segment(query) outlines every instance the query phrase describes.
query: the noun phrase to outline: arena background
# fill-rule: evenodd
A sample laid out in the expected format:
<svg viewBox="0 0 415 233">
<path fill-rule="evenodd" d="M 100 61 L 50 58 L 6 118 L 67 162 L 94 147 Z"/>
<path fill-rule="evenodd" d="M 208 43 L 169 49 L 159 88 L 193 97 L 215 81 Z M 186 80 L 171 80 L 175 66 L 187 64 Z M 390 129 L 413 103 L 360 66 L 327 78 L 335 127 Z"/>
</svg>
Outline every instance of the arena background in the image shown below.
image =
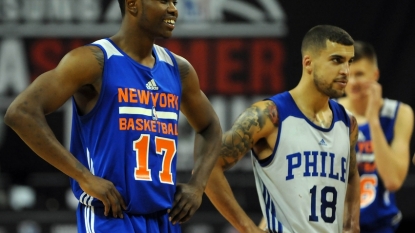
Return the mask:
<svg viewBox="0 0 415 233">
<path fill-rule="evenodd" d="M 343 1 L 321 0 L 314 1 L 294 0 L 178 0 L 180 15 L 172 40 L 160 40 L 156 42 L 187 58 L 197 70 L 202 88 L 210 99 L 221 120 L 223 129 L 227 130 L 240 112 L 256 100 L 293 88 L 301 77 L 301 63 L 300 46 L 303 35 L 312 27 L 318 24 L 328 24 L 340 26 L 350 33 L 355 40 L 364 40 L 372 43 L 377 51 L 384 96 L 403 101 L 415 108 L 414 73 L 412 69 L 415 62 L 415 1 L 409 0 L 358 0 Z M 55 67 L 64 54 L 72 49 L 100 38 L 110 36 L 118 30 L 120 15 L 117 0 L 0 0 L 0 233 L 12 232 L 27 233 L 63 233 L 76 232 L 74 207 L 76 203 L 69 189 L 68 178 L 36 156 L 2 120 L 8 106 L 16 95 L 29 85 L 40 74 Z M 255 221 L 259 221 L 261 217 L 249 156 L 228 172 L 227 176 L 241 205 Z M 183 233 L 197 232 L 206 233 L 221 232 L 226 233 L 235 232 L 205 197 L 202 206 L 191 220 L 183 226 Z M 415 203 L 412 198 L 415 193 L 415 167 L 411 164 L 409 175 L 402 188 L 397 194 L 399 206 L 404 214 L 399 233 L 405 227 L 415 227 Z M 185 118 L 181 117 L 178 169 L 180 181 L 185 182 L 189 177 L 193 161 L 192 156 L 193 134 Z M 47 118 L 57 137 L 66 147 L 69 143 L 70 103 L 67 104 Z M 414 152 L 414 136 L 411 145 L 411 156 Z"/>
</svg>

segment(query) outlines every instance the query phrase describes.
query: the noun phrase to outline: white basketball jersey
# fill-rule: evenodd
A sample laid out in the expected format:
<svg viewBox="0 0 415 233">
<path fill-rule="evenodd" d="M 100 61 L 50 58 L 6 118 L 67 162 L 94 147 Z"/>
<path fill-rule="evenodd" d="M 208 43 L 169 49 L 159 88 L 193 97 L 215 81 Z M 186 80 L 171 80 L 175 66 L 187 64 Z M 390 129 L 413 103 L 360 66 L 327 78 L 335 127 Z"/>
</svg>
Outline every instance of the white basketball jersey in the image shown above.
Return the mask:
<svg viewBox="0 0 415 233">
<path fill-rule="evenodd" d="M 252 156 L 256 183 L 260 203 L 263 214 L 267 221 L 269 231 L 281 233 L 342 233 L 343 223 L 343 211 L 348 179 L 350 150 L 349 128 L 350 124 L 349 116 L 343 107 L 333 100 L 328 101 L 333 113 L 333 120 L 330 128 L 323 128 L 314 124 L 306 118 L 298 108 L 288 91 L 269 98 L 276 104 L 280 120 L 277 139 L 273 153 L 268 159 L 258 161 L 254 152 Z"/>
</svg>

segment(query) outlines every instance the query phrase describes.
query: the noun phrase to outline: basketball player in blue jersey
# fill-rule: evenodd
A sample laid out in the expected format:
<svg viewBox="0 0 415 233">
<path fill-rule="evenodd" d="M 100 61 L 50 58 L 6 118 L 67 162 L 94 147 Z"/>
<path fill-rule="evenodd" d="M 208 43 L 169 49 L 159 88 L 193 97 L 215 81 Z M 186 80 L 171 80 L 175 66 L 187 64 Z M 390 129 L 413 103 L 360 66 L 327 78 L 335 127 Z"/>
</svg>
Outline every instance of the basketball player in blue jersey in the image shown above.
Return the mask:
<svg viewBox="0 0 415 233">
<path fill-rule="evenodd" d="M 134 232 L 171 233 L 181 232 L 180 223 L 186 222 L 200 206 L 204 190 L 219 153 L 221 133 L 219 121 L 209 101 L 200 89 L 197 74 L 188 61 L 155 44 L 155 38 L 170 38 L 178 15 L 174 0 L 119 0 L 123 17 L 120 30 L 113 36 L 70 51 L 60 62 L 56 68 L 41 75 L 13 101 L 6 113 L 5 122 L 42 158 L 70 177 L 73 192 L 80 203 L 77 211 L 78 233 Z M 176 169 L 179 110 L 183 113 L 201 139 L 195 145 L 199 152 L 196 158 L 192 176 L 187 184 L 176 184 Z M 70 152 L 59 143 L 46 121 L 45 115 L 55 111 L 72 97 L 73 106 L 73 120 Z"/>
<path fill-rule="evenodd" d="M 289 233 L 299 232 L 320 233 L 359 232 L 359 176 L 357 170 L 355 155 L 355 147 L 358 132 L 355 118 L 336 102 L 329 99 L 343 96 L 348 79 L 350 65 L 354 55 L 353 40 L 349 34 L 338 27 L 327 25 L 317 25 L 307 32 L 302 43 L 302 76 L 300 82 L 294 89 L 255 103 L 241 114 L 230 129 L 223 136 L 220 157 L 212 173 L 205 192 L 218 210 L 239 232 L 264 232 L 247 215 L 238 204 L 224 175 L 224 170 L 230 168 L 246 154 L 251 151 L 255 180 L 262 212 L 265 218 L 268 232 Z"/>
<path fill-rule="evenodd" d="M 373 46 L 366 42 L 356 41 L 355 46 L 355 60 L 350 69 L 350 80 L 346 90 L 346 96 L 338 101 L 355 116 L 359 126 L 359 135 L 356 149 L 361 191 L 360 204 L 361 211 L 360 216 L 360 227 L 362 233 L 391 233 L 396 231 L 402 216 L 396 204 L 395 194 L 401 187 L 407 175 L 410 161 L 410 141 L 413 129 L 414 114 L 410 106 L 398 101 L 382 97 L 382 86 L 377 82 L 379 78 L 379 71 L 377 63 L 377 57 Z"/>
</svg>

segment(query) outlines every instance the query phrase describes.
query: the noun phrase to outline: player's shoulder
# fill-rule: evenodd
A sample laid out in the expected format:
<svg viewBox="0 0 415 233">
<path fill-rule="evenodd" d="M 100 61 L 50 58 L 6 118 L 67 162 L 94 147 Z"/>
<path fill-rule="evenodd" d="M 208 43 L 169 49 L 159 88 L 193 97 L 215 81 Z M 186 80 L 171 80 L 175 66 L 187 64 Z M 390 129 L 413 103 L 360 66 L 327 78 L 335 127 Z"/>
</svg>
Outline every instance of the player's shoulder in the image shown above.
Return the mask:
<svg viewBox="0 0 415 233">
<path fill-rule="evenodd" d="M 63 59 L 69 60 L 73 60 L 75 62 L 80 63 L 84 63 L 89 61 L 93 62 L 94 61 L 99 60 L 103 62 L 104 58 L 104 54 L 102 50 L 99 47 L 95 46 L 89 46 L 88 45 L 84 46 L 78 47 L 70 51 L 65 55 Z"/>
<path fill-rule="evenodd" d="M 274 103 L 275 102 L 269 99 L 263 99 L 265 100 L 261 100 L 253 103 L 251 106 L 255 106 L 261 108 L 266 108 L 270 106 L 276 106 L 276 104 Z"/>
<path fill-rule="evenodd" d="M 406 122 L 410 121 L 412 122 L 414 118 L 414 113 L 412 107 L 408 104 L 401 102 L 400 103 L 397 112 L 397 117 L 402 119 Z"/>
<path fill-rule="evenodd" d="M 60 76 L 69 78 L 73 80 L 78 80 L 81 82 L 92 83 L 101 77 L 104 65 L 104 55 L 101 49 L 95 46 L 81 46 L 70 51 L 62 58 L 58 65 L 52 72 L 55 72 L 55 76 Z"/>
<path fill-rule="evenodd" d="M 410 105 L 398 100 L 394 99 L 384 98 L 383 101 L 383 105 L 381 115 L 385 115 L 391 117 L 395 117 L 395 113 L 398 117 L 404 117 L 404 118 L 413 116 L 413 110 L 411 106 Z"/>
<path fill-rule="evenodd" d="M 249 109 L 256 112 L 259 118 L 266 119 L 270 119 L 274 124 L 277 123 L 279 118 L 278 113 L 277 105 L 271 100 L 267 99 L 259 101 L 258 101 L 252 104 L 250 108 Z"/>
<path fill-rule="evenodd" d="M 400 105 L 399 103 L 399 110 L 404 112 L 408 114 L 412 114 L 411 113 L 413 114 L 413 109 L 409 104 L 399 101 Z"/>
<path fill-rule="evenodd" d="M 179 67 L 179 68 L 184 67 L 190 67 L 191 65 L 191 64 L 187 59 L 182 56 L 170 51 L 170 52 L 173 56 L 177 63 Z M 166 48 L 163 47 L 159 47 L 164 49 Z"/>
<path fill-rule="evenodd" d="M 189 83 L 189 85 L 195 85 L 195 82 L 198 82 L 198 77 L 196 71 L 189 61 L 185 58 L 175 53 L 170 51 L 177 64 L 182 83 Z"/>
</svg>

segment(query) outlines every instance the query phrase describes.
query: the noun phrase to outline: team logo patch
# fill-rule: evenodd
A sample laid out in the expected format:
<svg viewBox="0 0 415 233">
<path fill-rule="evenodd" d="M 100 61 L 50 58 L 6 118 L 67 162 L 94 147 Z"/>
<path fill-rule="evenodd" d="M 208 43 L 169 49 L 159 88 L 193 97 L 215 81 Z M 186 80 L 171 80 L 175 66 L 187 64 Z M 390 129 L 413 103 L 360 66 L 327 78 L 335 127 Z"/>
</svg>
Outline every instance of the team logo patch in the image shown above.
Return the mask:
<svg viewBox="0 0 415 233">
<path fill-rule="evenodd" d="M 148 83 L 147 81 L 146 88 L 149 90 L 158 90 L 159 88 L 155 82 L 154 79 L 151 79 Z"/>
<path fill-rule="evenodd" d="M 319 142 L 319 145 L 326 146 L 327 146 L 327 145 L 324 139 L 320 139 L 322 140 Z"/>
</svg>

